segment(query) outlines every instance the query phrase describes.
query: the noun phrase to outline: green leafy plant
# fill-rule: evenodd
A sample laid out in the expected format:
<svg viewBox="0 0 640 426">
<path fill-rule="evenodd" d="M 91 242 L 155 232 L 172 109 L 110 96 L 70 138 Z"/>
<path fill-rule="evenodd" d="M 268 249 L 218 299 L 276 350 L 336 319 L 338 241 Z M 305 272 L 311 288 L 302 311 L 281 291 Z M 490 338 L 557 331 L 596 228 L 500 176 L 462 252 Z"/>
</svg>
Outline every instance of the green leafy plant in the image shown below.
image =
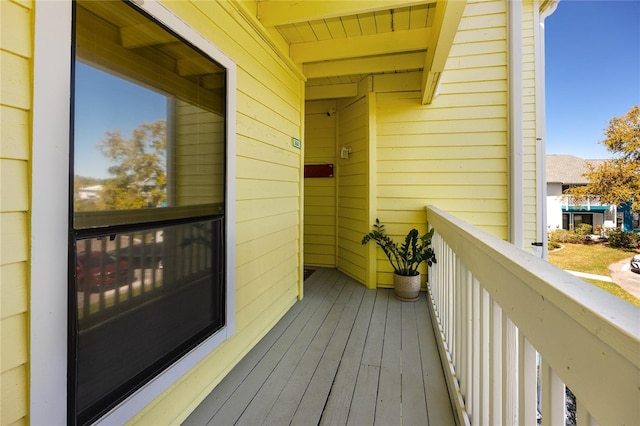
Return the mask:
<svg viewBox="0 0 640 426">
<path fill-rule="evenodd" d="M 549 241 L 560 243 L 572 243 L 577 244 L 584 243 L 590 241 L 590 237 L 592 226 L 586 224 L 582 224 L 574 230 L 557 229 L 552 231 L 548 234 Z"/>
<path fill-rule="evenodd" d="M 384 225 L 380 223 L 378 218 L 373 226 L 373 230 L 364 236 L 362 240 L 363 246 L 372 240 L 381 248 L 389 260 L 394 272 L 399 275 L 406 276 L 413 276 L 418 275 L 418 268 L 423 261 L 430 266 L 436 262 L 436 257 L 431 245 L 431 240 L 434 233 L 434 228 L 421 237 L 415 228 L 410 230 L 407 235 L 403 244 L 399 245 L 390 237 L 386 233 Z"/>
<path fill-rule="evenodd" d="M 553 241 L 549 241 L 548 244 L 548 249 L 550 250 L 554 250 L 558 249 L 562 247 L 560 243 Z"/>
<path fill-rule="evenodd" d="M 582 223 L 575 227 L 574 232 L 580 236 L 581 237 L 585 237 L 591 235 L 593 231 L 593 226 L 589 224 L 585 223 Z"/>
<path fill-rule="evenodd" d="M 620 248 L 630 250 L 640 248 L 640 235 L 632 232 L 624 232 L 617 228 L 609 231 L 608 237 L 610 246 L 616 248 Z"/>
</svg>

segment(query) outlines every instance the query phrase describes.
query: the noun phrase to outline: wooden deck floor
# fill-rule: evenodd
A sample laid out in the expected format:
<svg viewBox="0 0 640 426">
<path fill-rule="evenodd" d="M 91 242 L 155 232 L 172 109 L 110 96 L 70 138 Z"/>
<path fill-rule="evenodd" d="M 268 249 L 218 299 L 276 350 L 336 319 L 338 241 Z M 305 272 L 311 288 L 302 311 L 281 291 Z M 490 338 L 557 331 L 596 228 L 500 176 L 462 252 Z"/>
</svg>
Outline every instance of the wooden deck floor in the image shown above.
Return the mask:
<svg viewBox="0 0 640 426">
<path fill-rule="evenodd" d="M 390 290 L 369 290 L 333 269 L 319 269 L 305 281 L 305 295 L 191 414 L 184 425 L 317 425 L 449 425 L 455 423 L 437 350 L 425 295 L 416 303 L 399 302 Z"/>
</svg>

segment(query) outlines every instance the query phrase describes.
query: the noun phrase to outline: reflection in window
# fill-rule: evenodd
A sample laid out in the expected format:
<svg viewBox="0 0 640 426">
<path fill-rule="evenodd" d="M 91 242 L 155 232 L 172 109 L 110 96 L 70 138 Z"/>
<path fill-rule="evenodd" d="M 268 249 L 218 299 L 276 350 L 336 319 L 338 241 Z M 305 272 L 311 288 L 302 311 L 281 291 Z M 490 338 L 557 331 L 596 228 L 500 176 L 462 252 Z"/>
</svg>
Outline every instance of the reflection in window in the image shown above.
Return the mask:
<svg viewBox="0 0 640 426">
<path fill-rule="evenodd" d="M 128 19 L 132 8 L 121 2 L 110 3 L 114 11 L 102 16 L 104 5 L 100 2 L 78 2 L 77 12 L 74 115 L 74 207 L 76 228 L 103 225 L 149 221 L 156 217 L 148 209 L 173 208 L 173 217 L 192 216 L 186 206 L 207 206 L 207 213 L 222 213 L 224 200 L 225 110 L 226 76 L 224 68 L 144 18 Z M 135 211 L 139 213 L 100 214 L 108 211 Z M 95 212 L 88 221 L 87 212 Z"/>
<path fill-rule="evenodd" d="M 76 65 L 75 134 L 74 168 L 75 172 L 75 210 L 91 211 L 98 210 L 131 209 L 162 206 L 166 201 L 167 144 L 166 140 L 168 97 L 78 61 Z"/>
<path fill-rule="evenodd" d="M 225 325 L 226 277 L 225 248 L 226 69 L 146 16 L 126 1 L 75 1 L 75 43 L 72 157 L 73 188 L 69 282 L 71 329 L 69 356 L 70 391 L 69 402 L 70 424 L 91 423 Z"/>
<path fill-rule="evenodd" d="M 164 358 L 174 356 L 181 346 L 199 336 L 205 335 L 223 325 L 224 311 L 224 292 L 222 286 L 213 286 L 221 269 L 222 254 L 215 242 L 222 239 L 222 219 L 140 230 L 77 240 L 75 251 L 75 291 L 77 302 L 77 403 L 79 412 L 87 410 L 102 400 L 119 398 L 138 378 L 140 371 L 162 367 Z"/>
</svg>

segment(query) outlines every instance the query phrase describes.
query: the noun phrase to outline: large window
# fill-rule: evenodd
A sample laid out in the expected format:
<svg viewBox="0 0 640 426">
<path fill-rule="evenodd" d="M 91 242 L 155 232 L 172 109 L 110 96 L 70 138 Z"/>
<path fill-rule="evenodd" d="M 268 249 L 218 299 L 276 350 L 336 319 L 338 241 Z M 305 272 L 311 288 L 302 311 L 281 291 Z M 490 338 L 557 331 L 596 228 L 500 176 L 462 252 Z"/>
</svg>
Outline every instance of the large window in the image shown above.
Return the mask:
<svg viewBox="0 0 640 426">
<path fill-rule="evenodd" d="M 72 177 L 69 258 L 70 293 L 69 410 L 72 422 L 83 424 L 95 420 L 209 336 L 225 325 L 225 179 L 227 69 L 125 2 L 76 1 L 75 6 L 75 52 L 73 87 Z"/>
</svg>

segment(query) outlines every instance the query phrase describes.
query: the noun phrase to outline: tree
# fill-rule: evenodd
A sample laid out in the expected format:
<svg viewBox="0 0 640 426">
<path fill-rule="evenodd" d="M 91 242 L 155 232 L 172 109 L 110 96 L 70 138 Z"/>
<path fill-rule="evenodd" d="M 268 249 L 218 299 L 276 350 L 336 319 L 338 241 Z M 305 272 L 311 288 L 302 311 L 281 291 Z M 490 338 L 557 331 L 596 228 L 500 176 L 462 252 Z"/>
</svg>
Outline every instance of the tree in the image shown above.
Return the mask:
<svg viewBox="0 0 640 426">
<path fill-rule="evenodd" d="M 597 166 L 587 165 L 588 170 L 584 175 L 588 181 L 587 185 L 570 188 L 565 193 L 577 200 L 585 200 L 591 198 L 599 199 L 601 203 L 617 206 L 631 201 L 633 210 L 640 211 L 640 106 L 633 106 L 623 117 L 615 117 L 610 120 L 609 125 L 604 131 L 605 138 L 600 142 L 616 157 L 606 161 Z"/>
<path fill-rule="evenodd" d="M 119 130 L 106 132 L 106 137 L 97 145 L 101 152 L 115 164 L 107 170 L 113 177 L 106 181 L 100 197 L 105 209 L 134 209 L 148 207 L 158 207 L 166 202 L 166 120 L 159 120 L 153 123 L 141 123 L 137 128 L 133 130 L 130 138 L 124 138 Z"/>
<path fill-rule="evenodd" d="M 628 161 L 635 162 L 640 161 L 640 106 L 634 106 L 622 117 L 615 117 L 609 122 L 609 127 L 605 129 L 605 139 L 601 142 L 606 146 L 608 150 L 614 153 L 620 154 L 622 158 Z"/>
</svg>

